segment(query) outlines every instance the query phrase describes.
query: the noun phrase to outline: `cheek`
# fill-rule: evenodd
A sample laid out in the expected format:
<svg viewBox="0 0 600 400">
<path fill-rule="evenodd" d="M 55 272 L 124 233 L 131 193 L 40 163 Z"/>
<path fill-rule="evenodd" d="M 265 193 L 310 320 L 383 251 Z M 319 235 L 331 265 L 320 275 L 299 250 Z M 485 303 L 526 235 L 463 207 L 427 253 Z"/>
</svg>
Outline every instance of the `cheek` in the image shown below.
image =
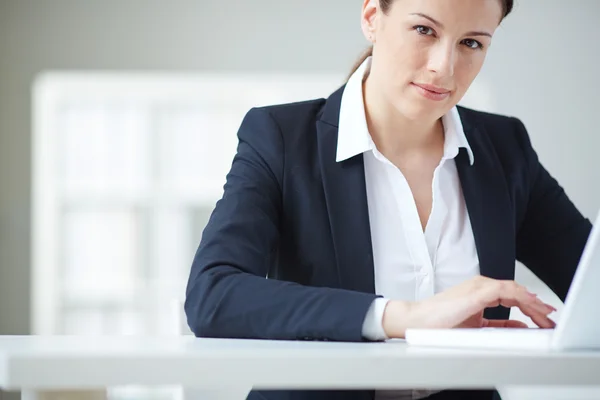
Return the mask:
<svg viewBox="0 0 600 400">
<path fill-rule="evenodd" d="M 411 40 L 406 40 L 401 47 L 401 51 L 403 52 L 406 61 L 406 65 L 414 67 L 425 67 L 427 63 L 430 56 L 431 49 L 431 45 L 424 39 L 419 40 L 419 38 L 411 38 Z"/>
<path fill-rule="evenodd" d="M 412 81 L 422 76 L 427 67 L 428 54 L 427 49 L 409 42 L 405 43 L 397 47 L 389 66 L 393 72 L 393 76 L 391 78 L 396 85 L 405 85 L 408 81 Z"/>
<path fill-rule="evenodd" d="M 417 37 L 416 38 L 414 32 L 398 29 L 393 32 L 386 32 L 384 51 L 387 55 L 388 61 L 393 67 L 401 67 L 401 69 L 407 71 L 413 69 L 417 66 L 425 63 L 428 55 L 428 50 L 426 44 Z"/>
<path fill-rule="evenodd" d="M 455 83 L 458 90 L 463 92 L 467 90 L 480 71 L 483 64 L 483 57 L 479 55 L 474 56 L 468 56 L 460 60 L 459 61 L 455 69 Z"/>
</svg>

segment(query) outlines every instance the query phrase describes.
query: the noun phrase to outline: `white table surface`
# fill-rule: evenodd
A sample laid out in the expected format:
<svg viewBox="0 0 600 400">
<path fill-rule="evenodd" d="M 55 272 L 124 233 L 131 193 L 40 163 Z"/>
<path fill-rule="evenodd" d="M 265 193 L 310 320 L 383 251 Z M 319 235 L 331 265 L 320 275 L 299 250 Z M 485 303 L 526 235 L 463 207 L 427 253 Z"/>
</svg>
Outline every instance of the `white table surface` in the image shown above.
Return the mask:
<svg viewBox="0 0 600 400">
<path fill-rule="evenodd" d="M 381 343 L 296 342 L 219 339 L 200 339 L 189 336 L 173 337 L 68 337 L 0 336 L 0 387 L 6 390 L 33 389 L 81 389 L 127 385 L 178 385 L 207 389 L 231 388 L 231 386 L 266 389 L 336 388 L 347 389 L 380 388 L 484 388 L 504 386 L 555 386 L 600 385 L 600 352 L 555 353 L 550 351 L 522 352 L 419 348 L 408 346 L 403 340 Z"/>
</svg>

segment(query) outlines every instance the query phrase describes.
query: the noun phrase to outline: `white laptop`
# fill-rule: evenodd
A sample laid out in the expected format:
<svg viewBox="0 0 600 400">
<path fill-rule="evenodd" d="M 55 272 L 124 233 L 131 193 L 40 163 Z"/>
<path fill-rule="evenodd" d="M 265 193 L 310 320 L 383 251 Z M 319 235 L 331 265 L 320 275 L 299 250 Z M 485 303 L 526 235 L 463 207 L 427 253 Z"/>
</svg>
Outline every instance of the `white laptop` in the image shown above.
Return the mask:
<svg viewBox="0 0 600 400">
<path fill-rule="evenodd" d="M 408 344 L 418 346 L 429 346 L 453 348 L 518 349 L 541 350 L 539 349 L 567 350 L 600 349 L 600 319 L 597 314 L 600 306 L 600 213 L 599 213 L 585 247 L 571 286 L 567 295 L 561 317 L 554 329 L 524 328 L 465 328 L 443 329 L 407 329 L 406 334 L 406 340 Z"/>
</svg>

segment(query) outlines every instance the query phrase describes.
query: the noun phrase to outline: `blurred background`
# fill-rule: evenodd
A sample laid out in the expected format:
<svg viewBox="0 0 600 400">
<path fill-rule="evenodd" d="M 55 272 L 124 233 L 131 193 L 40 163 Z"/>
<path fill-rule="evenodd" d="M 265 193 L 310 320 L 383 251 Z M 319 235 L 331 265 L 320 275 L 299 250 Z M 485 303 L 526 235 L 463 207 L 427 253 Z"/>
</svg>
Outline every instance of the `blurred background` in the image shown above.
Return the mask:
<svg viewBox="0 0 600 400">
<path fill-rule="evenodd" d="M 149 335 L 178 334 L 173 324 L 173 302 L 183 299 L 188 270 L 208 217 L 219 195 L 236 146 L 236 133 L 244 113 L 252 106 L 324 97 L 341 85 L 355 60 L 367 45 L 359 28 L 361 0 L 300 1 L 244 0 L 213 2 L 202 0 L 47 0 L 0 0 L 0 334 L 120 334 Z M 497 31 L 484 68 L 463 101 L 465 106 L 519 117 L 525 123 L 541 159 L 586 216 L 593 219 L 600 208 L 600 169 L 597 165 L 600 137 L 597 126 L 600 52 L 600 0 L 517 0 L 514 11 Z M 558 300 L 527 270 L 519 266 L 517 279 L 541 293 L 541 297 L 558 306 Z"/>
</svg>

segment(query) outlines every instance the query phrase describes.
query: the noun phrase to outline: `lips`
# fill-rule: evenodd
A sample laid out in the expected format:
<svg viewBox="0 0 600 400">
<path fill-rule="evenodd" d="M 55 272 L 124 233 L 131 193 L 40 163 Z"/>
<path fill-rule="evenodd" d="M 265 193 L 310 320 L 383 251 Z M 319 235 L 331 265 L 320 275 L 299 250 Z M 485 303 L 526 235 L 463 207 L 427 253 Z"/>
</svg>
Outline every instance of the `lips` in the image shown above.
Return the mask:
<svg viewBox="0 0 600 400">
<path fill-rule="evenodd" d="M 434 85 L 418 83 L 414 83 L 414 85 L 431 92 L 439 94 L 446 94 L 450 92 L 450 90 L 440 87 Z"/>
<path fill-rule="evenodd" d="M 436 102 L 443 101 L 449 98 L 451 94 L 451 91 L 441 87 L 433 85 L 412 83 L 413 86 L 420 95 L 425 98 L 429 100 L 436 101 Z"/>
</svg>

